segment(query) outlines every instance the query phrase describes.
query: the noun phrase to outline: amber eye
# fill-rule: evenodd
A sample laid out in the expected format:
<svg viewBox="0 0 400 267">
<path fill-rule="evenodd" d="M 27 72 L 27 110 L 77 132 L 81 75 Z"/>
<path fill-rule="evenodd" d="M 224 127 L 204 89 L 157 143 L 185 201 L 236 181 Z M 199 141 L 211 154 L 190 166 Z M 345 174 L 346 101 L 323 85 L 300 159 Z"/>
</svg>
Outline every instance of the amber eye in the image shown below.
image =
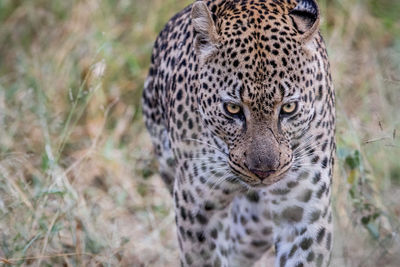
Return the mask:
<svg viewBox="0 0 400 267">
<path fill-rule="evenodd" d="M 294 113 L 297 109 L 297 102 L 290 102 L 292 103 L 288 103 L 283 105 L 281 110 L 281 114 L 286 115 L 290 115 Z"/>
<path fill-rule="evenodd" d="M 235 104 L 230 103 L 226 103 L 225 106 L 226 111 L 231 115 L 236 115 L 240 114 L 242 110 L 240 106 Z"/>
</svg>

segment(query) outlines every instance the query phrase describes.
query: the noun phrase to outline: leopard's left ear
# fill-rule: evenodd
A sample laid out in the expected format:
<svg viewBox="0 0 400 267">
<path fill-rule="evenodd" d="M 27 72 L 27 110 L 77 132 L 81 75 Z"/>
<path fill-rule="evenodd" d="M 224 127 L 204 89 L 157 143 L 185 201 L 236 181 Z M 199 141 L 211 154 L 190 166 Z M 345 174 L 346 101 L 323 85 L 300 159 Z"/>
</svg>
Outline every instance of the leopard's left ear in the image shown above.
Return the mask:
<svg viewBox="0 0 400 267">
<path fill-rule="evenodd" d="M 298 31 L 302 36 L 301 37 L 302 41 L 307 42 L 313 37 L 316 32 L 318 32 L 320 19 L 320 12 L 317 4 L 315 0 L 297 0 L 297 6 L 288 13 L 292 19 L 295 26 Z"/>
</svg>

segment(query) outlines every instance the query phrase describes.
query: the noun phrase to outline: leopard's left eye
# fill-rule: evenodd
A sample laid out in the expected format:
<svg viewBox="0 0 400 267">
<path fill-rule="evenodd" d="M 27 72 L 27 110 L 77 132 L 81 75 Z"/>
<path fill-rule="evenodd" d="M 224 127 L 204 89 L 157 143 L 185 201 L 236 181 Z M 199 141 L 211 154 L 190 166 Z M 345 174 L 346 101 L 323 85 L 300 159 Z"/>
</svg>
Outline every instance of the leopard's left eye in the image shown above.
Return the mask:
<svg viewBox="0 0 400 267">
<path fill-rule="evenodd" d="M 281 109 L 281 114 L 284 115 L 291 115 L 297 111 L 298 104 L 297 103 L 297 102 L 293 102 L 285 104 L 284 104 Z"/>
</svg>

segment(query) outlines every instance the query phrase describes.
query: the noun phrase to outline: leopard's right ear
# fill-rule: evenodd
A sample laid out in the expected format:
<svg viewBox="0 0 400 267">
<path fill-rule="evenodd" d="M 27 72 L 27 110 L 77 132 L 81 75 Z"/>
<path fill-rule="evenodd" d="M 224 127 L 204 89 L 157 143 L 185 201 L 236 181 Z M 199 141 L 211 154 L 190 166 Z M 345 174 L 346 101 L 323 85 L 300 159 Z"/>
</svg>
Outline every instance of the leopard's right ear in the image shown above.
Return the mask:
<svg viewBox="0 0 400 267">
<path fill-rule="evenodd" d="M 192 9 L 191 15 L 192 23 L 195 34 L 195 38 L 194 42 L 196 52 L 201 59 L 205 59 L 213 54 L 217 49 L 219 36 L 217 32 L 215 24 L 213 20 L 210 12 L 206 4 L 202 1 L 198 1 L 193 4 Z"/>
</svg>

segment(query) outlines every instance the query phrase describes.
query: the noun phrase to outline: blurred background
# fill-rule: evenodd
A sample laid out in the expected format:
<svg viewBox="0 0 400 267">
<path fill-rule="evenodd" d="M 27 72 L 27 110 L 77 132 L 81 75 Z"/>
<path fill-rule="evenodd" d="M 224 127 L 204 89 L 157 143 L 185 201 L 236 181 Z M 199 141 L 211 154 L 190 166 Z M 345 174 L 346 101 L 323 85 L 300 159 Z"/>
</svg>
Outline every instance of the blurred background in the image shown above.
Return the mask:
<svg viewBox="0 0 400 267">
<path fill-rule="evenodd" d="M 149 63 L 151 49 L 157 34 L 170 17 L 192 1 L 169 0 L 0 0 L 0 265 L 69 266 L 178 266 L 178 252 L 171 198 L 156 172 L 157 164 L 153 159 L 151 145 L 141 118 L 140 97 Z M 399 266 L 400 254 L 400 0 L 319 0 L 323 18 L 321 28 L 328 47 L 337 95 L 337 154 L 333 201 L 335 213 L 335 243 L 331 266 Z"/>
</svg>

